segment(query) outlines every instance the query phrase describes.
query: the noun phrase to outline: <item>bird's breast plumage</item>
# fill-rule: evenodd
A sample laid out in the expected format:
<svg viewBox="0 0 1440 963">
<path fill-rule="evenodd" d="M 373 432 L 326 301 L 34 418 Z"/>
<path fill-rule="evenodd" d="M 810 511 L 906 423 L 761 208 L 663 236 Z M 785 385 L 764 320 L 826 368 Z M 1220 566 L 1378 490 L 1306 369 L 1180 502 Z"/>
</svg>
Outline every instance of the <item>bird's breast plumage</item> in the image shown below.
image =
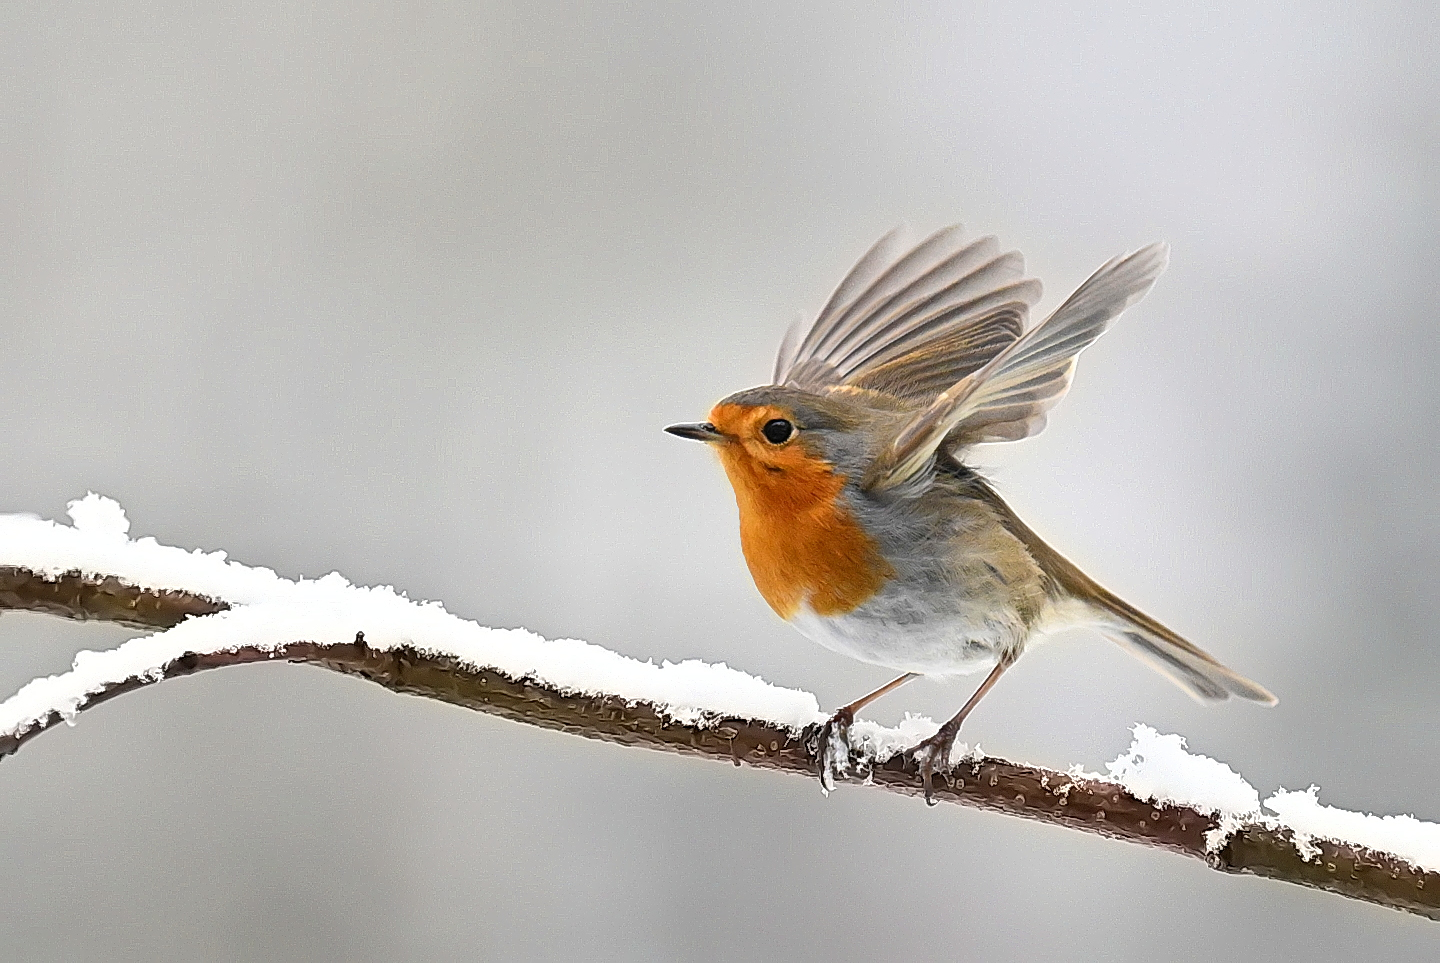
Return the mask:
<svg viewBox="0 0 1440 963">
<path fill-rule="evenodd" d="M 795 447 L 793 457 L 763 462 L 751 456 L 743 447 L 729 445 L 720 447 L 720 457 L 733 487 L 739 512 L 742 549 L 755 584 L 770 607 L 788 621 L 804 606 L 823 617 L 850 612 L 874 596 L 895 573 L 874 540 L 857 521 L 842 495 L 846 479 L 825 462 Z"/>
</svg>

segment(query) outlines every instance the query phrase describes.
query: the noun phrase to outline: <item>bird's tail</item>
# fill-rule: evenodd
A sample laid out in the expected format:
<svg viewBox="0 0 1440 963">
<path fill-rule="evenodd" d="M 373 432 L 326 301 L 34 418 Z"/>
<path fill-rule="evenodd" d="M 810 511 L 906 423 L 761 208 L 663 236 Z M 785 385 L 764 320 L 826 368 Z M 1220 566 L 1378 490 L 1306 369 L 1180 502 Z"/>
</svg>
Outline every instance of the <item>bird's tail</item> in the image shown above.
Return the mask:
<svg viewBox="0 0 1440 963">
<path fill-rule="evenodd" d="M 1089 590 L 1079 594 L 1095 613 L 1098 628 L 1109 638 L 1141 659 L 1202 702 L 1223 701 L 1233 695 L 1267 705 L 1277 704 L 1277 698 L 1262 686 L 1238 674 L 1168 628 L 1093 582 L 1082 574 Z"/>
<path fill-rule="evenodd" d="M 1223 701 L 1233 695 L 1270 706 L 1278 703 L 1277 698 L 1264 687 L 1236 673 L 1193 644 L 1099 585 L 1033 533 L 995 492 L 982 482 L 981 495 L 999 512 L 1003 523 L 1022 543 L 1066 597 L 1085 606 L 1086 617 L 1067 621 L 1089 623 L 1202 702 Z"/>
</svg>

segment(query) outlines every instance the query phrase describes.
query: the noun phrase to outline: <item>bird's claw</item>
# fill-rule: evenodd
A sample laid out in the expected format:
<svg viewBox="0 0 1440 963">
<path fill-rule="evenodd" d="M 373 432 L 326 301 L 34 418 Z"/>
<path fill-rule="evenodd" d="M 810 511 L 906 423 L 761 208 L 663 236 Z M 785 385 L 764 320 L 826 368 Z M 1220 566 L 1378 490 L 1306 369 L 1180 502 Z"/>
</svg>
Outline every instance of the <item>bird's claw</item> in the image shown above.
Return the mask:
<svg viewBox="0 0 1440 963">
<path fill-rule="evenodd" d="M 847 776 L 851 766 L 849 747 L 849 728 L 853 720 L 853 712 L 846 708 L 841 708 L 813 736 L 809 747 L 816 762 L 817 772 L 823 793 L 827 795 L 834 789 L 836 776 Z"/>
<path fill-rule="evenodd" d="M 918 766 L 922 779 L 926 804 L 932 806 L 936 804 L 933 792 L 933 777 L 937 771 L 949 782 L 953 782 L 950 778 L 951 765 L 950 758 L 956 739 L 958 728 L 953 731 L 943 726 L 935 735 L 923 741 L 907 751 L 906 755 Z"/>
</svg>

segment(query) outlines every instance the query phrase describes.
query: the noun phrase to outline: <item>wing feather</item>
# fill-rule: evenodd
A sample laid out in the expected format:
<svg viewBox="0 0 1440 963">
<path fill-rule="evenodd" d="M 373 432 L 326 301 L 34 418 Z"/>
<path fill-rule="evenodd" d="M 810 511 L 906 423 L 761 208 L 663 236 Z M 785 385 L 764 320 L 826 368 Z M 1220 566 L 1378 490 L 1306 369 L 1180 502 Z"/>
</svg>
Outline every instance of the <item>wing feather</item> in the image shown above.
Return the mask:
<svg viewBox="0 0 1440 963">
<path fill-rule="evenodd" d="M 884 270 L 842 310 L 835 313 L 814 345 L 814 353 L 834 360 L 840 346 L 844 345 L 858 329 L 862 329 L 895 298 L 912 290 L 915 284 L 933 274 L 937 257 L 945 259 L 964 229 L 958 224 L 942 228 L 900 257 Z"/>
<path fill-rule="evenodd" d="M 925 404 L 965 375 L 977 369 L 1019 337 L 1023 326 L 1024 305 L 1007 305 L 937 338 L 933 338 L 891 359 L 867 365 L 864 371 L 846 382 L 854 386 L 880 392 L 918 405 Z"/>
<path fill-rule="evenodd" d="M 864 483 L 870 490 L 883 490 L 898 485 L 922 471 L 942 445 L 951 449 L 987 441 L 1017 440 L 1035 433 L 1044 425 L 1045 415 L 1067 392 L 1079 353 L 1106 331 L 1112 321 L 1149 291 L 1168 262 L 1168 245 L 1156 243 L 1107 262 L 1082 284 L 1051 316 L 999 352 L 982 367 L 961 378 L 908 421 L 873 466 Z"/>
<path fill-rule="evenodd" d="M 979 368 L 1021 335 L 1031 306 L 1040 295 L 1039 281 L 1024 278 L 1024 260 L 1018 252 L 998 253 L 998 241 L 988 236 L 965 242 L 961 226 L 953 224 L 908 249 L 893 230 L 874 244 L 838 285 L 810 327 L 791 326 L 776 358 L 774 382 L 817 392 L 850 385 L 881 391 L 913 404 L 925 404 L 960 377 Z"/>
<path fill-rule="evenodd" d="M 797 341 L 793 356 L 781 371 L 778 365 L 776 383 L 790 385 L 792 370 L 817 359 L 819 342 L 824 339 L 856 297 L 873 283 L 898 256 L 898 250 L 904 245 L 897 227 L 888 232 L 876 241 L 850 270 L 837 286 L 804 336 Z"/>
<path fill-rule="evenodd" d="M 1010 309 L 1018 323 L 1011 341 L 1015 340 L 1023 330 L 1030 306 L 1039 297 L 1040 283 L 1032 278 L 1010 283 L 996 283 L 978 296 L 966 300 L 967 292 L 955 292 L 933 298 L 922 304 L 913 306 L 902 314 L 889 320 L 885 330 L 878 333 L 859 359 L 845 359 L 841 370 L 857 372 L 892 361 L 938 339 L 967 330 L 972 325 L 981 325 L 997 312 Z M 976 359 L 982 364 L 991 360 L 992 354 Z"/>
<path fill-rule="evenodd" d="M 839 363 L 847 361 L 852 368 L 860 365 L 877 341 L 888 344 L 895 325 L 919 311 L 935 308 L 937 304 L 954 304 L 982 293 L 985 282 L 997 283 L 1023 273 L 1023 258 L 1017 264 L 1018 252 L 997 256 L 998 244 L 995 238 L 987 236 L 978 239 L 950 253 L 902 287 L 894 287 L 884 292 L 885 297 L 871 300 L 863 317 L 849 327 L 843 338 L 835 342 L 830 354 Z"/>
</svg>

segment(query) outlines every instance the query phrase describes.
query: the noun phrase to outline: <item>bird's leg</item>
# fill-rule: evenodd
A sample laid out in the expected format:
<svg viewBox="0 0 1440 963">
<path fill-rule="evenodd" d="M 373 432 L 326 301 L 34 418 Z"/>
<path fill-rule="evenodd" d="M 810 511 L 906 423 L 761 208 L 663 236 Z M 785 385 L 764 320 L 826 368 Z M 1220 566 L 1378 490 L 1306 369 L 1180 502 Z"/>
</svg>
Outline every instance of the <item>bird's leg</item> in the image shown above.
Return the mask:
<svg viewBox="0 0 1440 963">
<path fill-rule="evenodd" d="M 916 677 L 919 673 L 906 673 L 836 711 L 816 735 L 812 748 L 823 790 L 826 794 L 834 788 L 834 777 L 836 772 L 848 768 L 848 729 L 856 713 L 877 699 Z"/>
<path fill-rule="evenodd" d="M 918 744 L 908 753 L 919 765 L 923 781 L 926 803 L 934 806 L 932 779 L 935 771 L 948 772 L 950 768 L 950 755 L 958 732 L 964 720 L 988 691 L 993 687 L 1003 673 L 1015 661 L 1016 655 L 1008 653 L 1002 656 L 985 680 L 955 716 L 941 726 L 935 735 Z"/>
</svg>

